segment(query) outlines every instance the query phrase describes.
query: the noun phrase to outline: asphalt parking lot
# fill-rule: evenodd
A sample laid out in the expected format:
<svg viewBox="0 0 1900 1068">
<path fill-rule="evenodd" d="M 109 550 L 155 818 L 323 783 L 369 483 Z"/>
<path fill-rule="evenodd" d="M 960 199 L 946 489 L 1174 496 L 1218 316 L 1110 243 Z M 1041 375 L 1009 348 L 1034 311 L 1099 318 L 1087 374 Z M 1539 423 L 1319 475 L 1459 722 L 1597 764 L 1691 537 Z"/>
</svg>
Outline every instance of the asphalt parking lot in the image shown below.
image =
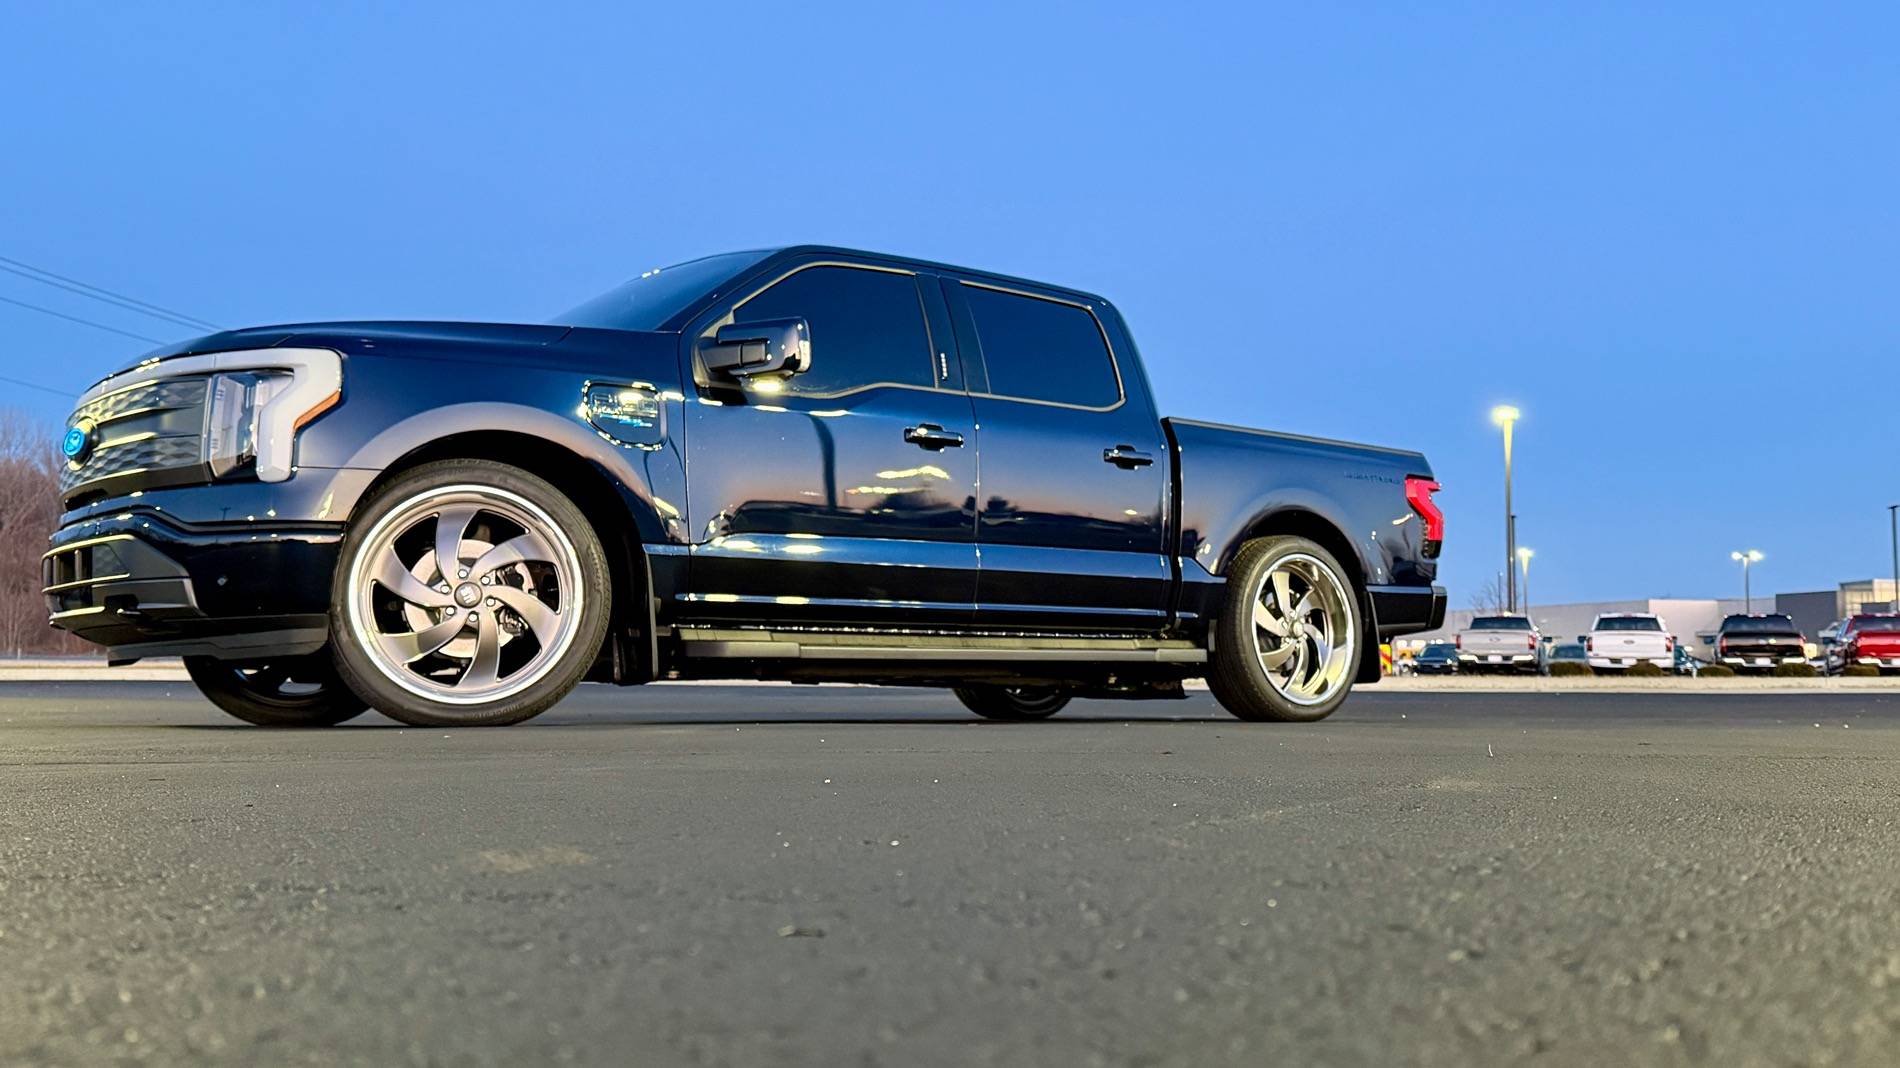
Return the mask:
<svg viewBox="0 0 1900 1068">
<path fill-rule="evenodd" d="M 0 1064 L 195 1063 L 1077 1065 L 1894 1064 L 1900 1044 L 1900 694 L 1365 693 L 1318 726 L 1256 726 L 1227 719 L 1203 692 L 1185 702 L 1084 705 L 1042 725 L 984 724 L 933 691 L 772 687 L 587 688 L 541 720 L 508 730 L 428 732 L 369 716 L 334 731 L 268 732 L 226 721 L 183 684 L 6 683 L 0 698 Z"/>
</svg>

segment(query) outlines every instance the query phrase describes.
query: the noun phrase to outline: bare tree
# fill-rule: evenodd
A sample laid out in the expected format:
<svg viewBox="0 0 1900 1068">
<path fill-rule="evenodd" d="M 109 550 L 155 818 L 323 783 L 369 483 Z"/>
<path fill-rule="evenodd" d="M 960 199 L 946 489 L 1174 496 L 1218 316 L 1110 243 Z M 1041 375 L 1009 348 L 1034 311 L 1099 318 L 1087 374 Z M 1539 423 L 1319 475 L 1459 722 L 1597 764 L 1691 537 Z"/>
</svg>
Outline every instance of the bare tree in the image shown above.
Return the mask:
<svg viewBox="0 0 1900 1068">
<path fill-rule="evenodd" d="M 60 460 L 51 445 L 58 438 L 53 429 L 17 410 L 0 408 L 0 655 L 85 652 L 92 647 L 46 625 L 46 604 L 40 591 L 42 584 L 41 558 L 60 511 L 58 473 Z"/>
<path fill-rule="evenodd" d="M 1480 614 L 1505 614 L 1507 610 L 1507 600 L 1506 585 L 1501 575 L 1493 575 L 1487 582 L 1472 594 L 1469 604 L 1474 611 Z"/>
</svg>

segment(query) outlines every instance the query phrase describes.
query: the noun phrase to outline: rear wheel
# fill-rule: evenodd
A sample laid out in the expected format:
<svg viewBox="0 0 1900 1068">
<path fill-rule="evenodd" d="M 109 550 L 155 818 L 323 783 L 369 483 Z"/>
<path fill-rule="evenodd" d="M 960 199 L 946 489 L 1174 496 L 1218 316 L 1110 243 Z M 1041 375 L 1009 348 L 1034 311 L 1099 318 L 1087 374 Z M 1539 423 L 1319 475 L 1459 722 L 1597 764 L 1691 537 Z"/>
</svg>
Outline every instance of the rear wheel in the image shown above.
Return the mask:
<svg viewBox="0 0 1900 1068">
<path fill-rule="evenodd" d="M 1265 721 L 1318 721 L 1335 711 L 1348 695 L 1362 655 L 1357 594 L 1342 565 L 1319 544 L 1295 536 L 1273 536 L 1253 540 L 1244 545 L 1227 573 L 1228 607 L 1219 618 L 1207 681 L 1220 704 L 1239 719 Z"/>
<path fill-rule="evenodd" d="M 260 663 L 237 663 L 205 657 L 187 657 L 184 661 L 188 674 L 206 698 L 225 712 L 250 724 L 269 727 L 324 727 L 343 722 L 362 713 L 368 706 L 341 682 L 327 652 Z"/>
<path fill-rule="evenodd" d="M 591 524 L 559 490 L 532 474 L 500 463 L 456 460 L 426 464 L 401 476 L 376 494 L 351 527 L 338 565 L 331 608 L 336 664 L 348 685 L 382 713 L 416 726 L 505 725 L 528 719 L 556 703 L 579 683 L 601 646 L 609 616 L 611 587 L 605 555 Z"/>
<path fill-rule="evenodd" d="M 954 687 L 954 693 L 965 706 L 980 716 L 994 720 L 1021 721 L 1046 719 L 1064 708 L 1071 699 L 1068 693 L 1053 687 L 1012 687 L 988 685 Z"/>
</svg>

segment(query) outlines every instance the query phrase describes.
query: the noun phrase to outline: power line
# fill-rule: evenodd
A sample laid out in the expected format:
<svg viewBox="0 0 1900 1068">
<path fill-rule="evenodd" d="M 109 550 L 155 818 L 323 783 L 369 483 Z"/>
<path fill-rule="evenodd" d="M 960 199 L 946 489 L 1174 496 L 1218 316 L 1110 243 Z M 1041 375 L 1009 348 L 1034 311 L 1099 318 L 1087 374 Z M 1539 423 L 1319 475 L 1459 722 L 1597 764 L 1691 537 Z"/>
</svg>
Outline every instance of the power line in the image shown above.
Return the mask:
<svg viewBox="0 0 1900 1068">
<path fill-rule="evenodd" d="M 75 395 L 72 391 L 59 389 L 3 375 L 0 375 L 0 381 L 24 388 L 36 390 L 71 400 Z"/>
<path fill-rule="evenodd" d="M 1 302 L 36 311 L 51 316 L 134 339 L 156 344 L 164 344 L 162 340 L 124 330 L 83 318 L 8 297 L 0 296 Z"/>
<path fill-rule="evenodd" d="M 220 325 L 141 300 L 8 257 L 0 256 L 0 269 L 51 286 L 69 291 L 156 318 L 167 319 L 182 325 L 212 330 L 223 330 Z"/>
</svg>

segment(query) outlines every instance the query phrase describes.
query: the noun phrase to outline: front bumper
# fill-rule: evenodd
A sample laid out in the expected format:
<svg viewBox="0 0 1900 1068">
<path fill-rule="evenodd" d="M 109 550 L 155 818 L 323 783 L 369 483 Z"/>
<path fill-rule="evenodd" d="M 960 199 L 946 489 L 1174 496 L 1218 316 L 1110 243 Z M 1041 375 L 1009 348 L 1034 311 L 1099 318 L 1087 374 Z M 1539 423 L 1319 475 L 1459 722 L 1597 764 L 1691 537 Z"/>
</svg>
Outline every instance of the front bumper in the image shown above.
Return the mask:
<svg viewBox="0 0 1900 1068">
<path fill-rule="evenodd" d="M 56 532 L 41 566 L 50 624 L 106 648 L 112 662 L 126 662 L 149 656 L 209 656 L 225 659 L 265 658 L 314 652 L 325 644 L 331 578 L 342 533 L 341 525 L 256 521 L 202 528 L 178 521 L 147 505 L 103 516 L 76 520 Z"/>
</svg>

